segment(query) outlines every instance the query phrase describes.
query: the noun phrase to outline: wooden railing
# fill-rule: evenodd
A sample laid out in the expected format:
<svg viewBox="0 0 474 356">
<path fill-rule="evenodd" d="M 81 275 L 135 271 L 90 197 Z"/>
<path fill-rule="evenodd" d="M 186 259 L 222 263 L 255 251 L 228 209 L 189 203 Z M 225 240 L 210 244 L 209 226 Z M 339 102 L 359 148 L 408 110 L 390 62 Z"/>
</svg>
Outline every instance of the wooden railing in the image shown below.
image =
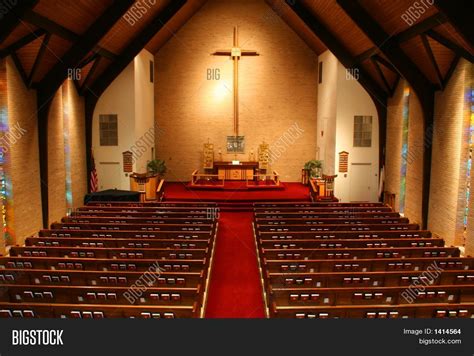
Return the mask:
<svg viewBox="0 0 474 356">
<path fill-rule="evenodd" d="M 192 176 L 191 185 L 204 185 L 202 184 L 198 184 L 198 181 L 202 179 L 214 179 L 218 182 L 221 181 L 221 183 L 217 184 L 213 184 L 213 186 L 221 187 L 224 186 L 225 180 L 225 178 L 221 180 L 218 175 L 219 174 L 211 174 L 199 173 L 199 170 L 195 169 L 197 170 L 193 171 Z"/>
</svg>

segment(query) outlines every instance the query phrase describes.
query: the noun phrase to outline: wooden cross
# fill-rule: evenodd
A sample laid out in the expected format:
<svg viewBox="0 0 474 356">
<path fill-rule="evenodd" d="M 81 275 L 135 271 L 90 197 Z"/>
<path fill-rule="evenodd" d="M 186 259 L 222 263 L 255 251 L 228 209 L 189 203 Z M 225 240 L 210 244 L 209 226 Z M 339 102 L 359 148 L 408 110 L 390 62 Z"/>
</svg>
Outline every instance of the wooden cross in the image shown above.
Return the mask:
<svg viewBox="0 0 474 356">
<path fill-rule="evenodd" d="M 230 56 L 233 61 L 234 65 L 233 82 L 234 106 L 234 135 L 238 137 L 239 121 L 239 105 L 238 101 L 239 97 L 238 72 L 239 68 L 239 61 L 241 56 L 256 56 L 260 55 L 255 51 L 251 50 L 244 50 L 239 48 L 238 37 L 238 28 L 234 26 L 233 43 L 233 47 L 229 50 L 218 50 L 211 55 L 218 56 Z"/>
</svg>

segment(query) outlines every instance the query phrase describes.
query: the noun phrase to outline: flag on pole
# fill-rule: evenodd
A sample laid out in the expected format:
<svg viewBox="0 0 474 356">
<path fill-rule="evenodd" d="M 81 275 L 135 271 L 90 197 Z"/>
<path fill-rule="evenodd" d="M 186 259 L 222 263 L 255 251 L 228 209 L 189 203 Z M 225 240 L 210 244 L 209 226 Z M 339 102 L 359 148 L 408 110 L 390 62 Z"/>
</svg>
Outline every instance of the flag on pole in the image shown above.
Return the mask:
<svg viewBox="0 0 474 356">
<path fill-rule="evenodd" d="M 90 193 L 97 192 L 98 188 L 98 180 L 97 173 L 95 165 L 95 161 L 93 155 L 92 156 L 91 168 L 90 181 Z"/>
</svg>

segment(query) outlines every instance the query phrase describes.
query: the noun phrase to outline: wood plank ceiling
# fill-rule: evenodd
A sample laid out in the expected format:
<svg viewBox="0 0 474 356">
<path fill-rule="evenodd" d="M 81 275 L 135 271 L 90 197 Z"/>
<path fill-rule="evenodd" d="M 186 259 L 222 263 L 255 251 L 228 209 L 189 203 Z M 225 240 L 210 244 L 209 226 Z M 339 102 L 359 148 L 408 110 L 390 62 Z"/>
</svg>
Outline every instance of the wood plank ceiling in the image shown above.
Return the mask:
<svg viewBox="0 0 474 356">
<path fill-rule="evenodd" d="M 33 88 L 45 78 L 55 65 L 84 35 L 90 26 L 114 5 L 114 0 L 41 0 L 28 2 L 32 4 L 18 15 L 17 23 L 0 44 L 0 57 L 11 55 L 28 86 Z M 412 5 L 412 0 L 354 0 L 369 14 L 412 61 L 435 89 L 442 90 L 460 57 L 472 61 L 474 54 L 473 43 L 433 5 L 425 7 L 420 16 L 411 23 L 403 18 Z M 351 17 L 336 0 L 298 0 L 318 23 L 327 29 L 351 57 L 354 67 L 361 67 L 385 93 L 390 96 L 400 77 L 395 67 L 356 24 Z M 122 16 L 80 62 L 81 76 L 75 81 L 81 93 L 101 79 L 102 74 L 120 58 L 153 20 L 165 11 L 171 0 L 156 1 L 155 6 L 145 0 L 136 0 L 128 10 L 133 12 L 133 22 Z M 255 0 L 266 2 L 308 45 L 318 55 L 324 52 L 328 47 L 283 0 Z M 152 53 L 156 53 L 199 10 L 206 0 L 189 0 L 144 47 Z"/>
</svg>

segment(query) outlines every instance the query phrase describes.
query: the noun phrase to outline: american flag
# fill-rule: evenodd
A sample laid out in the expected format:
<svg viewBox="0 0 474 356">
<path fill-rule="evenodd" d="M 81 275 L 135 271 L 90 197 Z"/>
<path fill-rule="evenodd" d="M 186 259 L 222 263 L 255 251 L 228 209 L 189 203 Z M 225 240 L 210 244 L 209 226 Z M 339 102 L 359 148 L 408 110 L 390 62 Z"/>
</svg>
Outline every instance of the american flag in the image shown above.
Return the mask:
<svg viewBox="0 0 474 356">
<path fill-rule="evenodd" d="M 97 192 L 98 188 L 98 180 L 97 173 L 95 165 L 95 161 L 93 155 L 92 156 L 91 168 L 90 181 L 90 192 Z"/>
</svg>

